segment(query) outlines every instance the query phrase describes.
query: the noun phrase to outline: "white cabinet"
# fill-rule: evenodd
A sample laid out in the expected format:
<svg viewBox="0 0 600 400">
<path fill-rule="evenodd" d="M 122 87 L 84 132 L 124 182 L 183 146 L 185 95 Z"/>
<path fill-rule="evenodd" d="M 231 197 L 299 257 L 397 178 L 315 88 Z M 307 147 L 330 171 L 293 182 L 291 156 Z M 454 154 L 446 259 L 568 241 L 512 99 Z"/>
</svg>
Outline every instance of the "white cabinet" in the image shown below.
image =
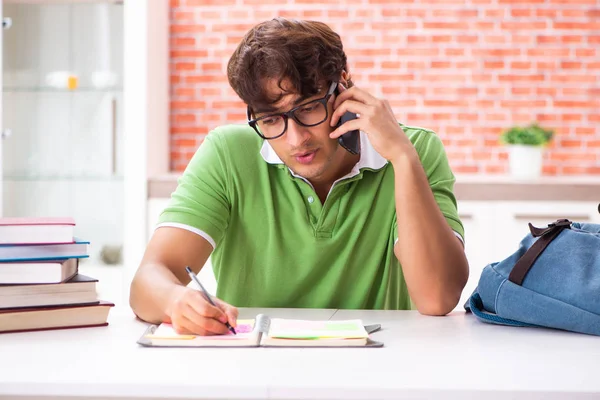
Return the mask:
<svg viewBox="0 0 600 400">
<path fill-rule="evenodd" d="M 96 260 L 103 246 L 120 246 L 123 241 L 123 134 L 122 130 L 123 44 L 123 5 L 118 3 L 67 1 L 58 2 L 45 0 L 36 2 L 18 1 L 0 1 L 3 16 L 11 20 L 11 28 L 2 32 L 0 44 L 2 48 L 1 76 L 3 101 L 0 105 L 0 127 L 12 133 L 2 140 L 0 163 L 0 215 L 11 217 L 22 216 L 72 216 L 77 221 L 76 236 L 92 242 L 90 262 Z"/>
<path fill-rule="evenodd" d="M 147 237 L 149 241 L 154 231 L 161 213 L 168 204 L 170 200 L 167 198 L 152 198 L 148 200 L 147 213 Z"/>
<path fill-rule="evenodd" d="M 484 266 L 489 262 L 493 244 L 489 232 L 492 232 L 495 221 L 488 202 L 471 202 L 469 203 L 459 203 L 459 215 L 463 223 L 465 231 L 465 250 L 469 263 L 470 269 L 469 280 L 464 290 L 457 308 L 460 309 L 473 291 L 477 284 L 477 279 L 483 267 L 479 268 L 479 266 Z"/>
<path fill-rule="evenodd" d="M 101 278 L 101 284 L 123 294 L 104 297 L 118 304 L 127 304 L 129 285 L 140 261 L 147 242 L 147 223 L 148 177 L 168 173 L 169 166 L 169 0 L 0 0 L 0 17 L 12 17 L 12 28 L 6 31 L 0 30 L 0 85 L 4 92 L 0 99 L 0 217 L 4 208 L 6 216 L 32 216 L 71 215 L 77 220 L 77 235 L 92 242 L 91 251 L 95 256 L 104 244 L 123 244 L 123 271 L 106 269 L 106 279 L 100 268 L 89 275 Z"/>
<path fill-rule="evenodd" d="M 465 249 L 470 267 L 469 280 L 457 308 L 460 309 L 476 287 L 482 270 L 489 263 L 500 261 L 514 252 L 518 247 L 520 240 L 529 232 L 528 223 L 530 222 L 537 227 L 544 227 L 548 224 L 560 218 L 567 218 L 574 222 L 600 223 L 600 216 L 597 202 L 539 201 L 460 201 L 459 206 L 459 214 L 465 227 Z"/>
</svg>

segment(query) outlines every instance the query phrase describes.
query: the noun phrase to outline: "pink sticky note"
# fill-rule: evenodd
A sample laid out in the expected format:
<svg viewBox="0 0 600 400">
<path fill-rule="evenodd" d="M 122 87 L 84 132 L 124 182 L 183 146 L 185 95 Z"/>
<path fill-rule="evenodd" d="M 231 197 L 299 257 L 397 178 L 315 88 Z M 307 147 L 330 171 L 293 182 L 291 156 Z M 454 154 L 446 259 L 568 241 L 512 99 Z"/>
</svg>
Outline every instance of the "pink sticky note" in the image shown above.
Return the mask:
<svg viewBox="0 0 600 400">
<path fill-rule="evenodd" d="M 240 334 L 245 333 L 251 333 L 253 330 L 253 324 L 245 323 L 240 323 L 235 327 L 236 333 Z M 233 335 L 233 333 L 229 332 L 230 335 Z"/>
</svg>

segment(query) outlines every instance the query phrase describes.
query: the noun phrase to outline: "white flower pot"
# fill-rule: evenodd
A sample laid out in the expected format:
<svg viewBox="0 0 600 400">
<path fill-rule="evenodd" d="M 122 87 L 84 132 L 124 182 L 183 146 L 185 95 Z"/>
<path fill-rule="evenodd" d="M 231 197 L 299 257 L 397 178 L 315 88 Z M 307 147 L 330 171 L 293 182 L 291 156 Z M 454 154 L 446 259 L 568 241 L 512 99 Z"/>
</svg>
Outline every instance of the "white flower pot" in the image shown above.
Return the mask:
<svg viewBox="0 0 600 400">
<path fill-rule="evenodd" d="M 535 179 L 540 177 L 542 170 L 543 148 L 542 146 L 520 145 L 509 145 L 509 170 L 512 177 L 516 179 Z"/>
</svg>

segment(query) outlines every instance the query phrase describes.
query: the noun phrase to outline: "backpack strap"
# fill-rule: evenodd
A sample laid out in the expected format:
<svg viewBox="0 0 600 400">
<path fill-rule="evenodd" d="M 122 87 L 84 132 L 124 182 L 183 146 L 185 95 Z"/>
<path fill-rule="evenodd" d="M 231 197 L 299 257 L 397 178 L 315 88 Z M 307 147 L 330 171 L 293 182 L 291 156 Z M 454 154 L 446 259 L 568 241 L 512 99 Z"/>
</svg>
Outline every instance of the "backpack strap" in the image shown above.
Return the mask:
<svg viewBox="0 0 600 400">
<path fill-rule="evenodd" d="M 523 255 L 516 263 L 511 272 L 508 279 L 512 282 L 518 285 L 521 285 L 527 274 L 537 259 L 550 243 L 565 229 L 570 229 L 572 223 L 567 219 L 559 219 L 556 222 L 549 224 L 547 228 L 536 228 L 530 223 L 528 224 L 531 233 L 533 237 L 540 237 Z"/>
</svg>

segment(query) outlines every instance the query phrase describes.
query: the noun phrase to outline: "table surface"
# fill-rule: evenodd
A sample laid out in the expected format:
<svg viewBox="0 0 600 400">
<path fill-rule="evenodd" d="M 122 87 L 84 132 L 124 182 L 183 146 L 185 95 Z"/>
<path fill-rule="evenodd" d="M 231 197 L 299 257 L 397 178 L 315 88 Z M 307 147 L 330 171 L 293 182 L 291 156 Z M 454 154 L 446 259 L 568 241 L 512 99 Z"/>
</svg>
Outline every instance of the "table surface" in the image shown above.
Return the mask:
<svg viewBox="0 0 600 400">
<path fill-rule="evenodd" d="M 130 310 L 114 308 L 109 316 L 110 325 L 106 327 L 7 334 L 0 335 L 0 398 L 23 399 L 82 397 L 126 399 L 153 398 L 252 399 L 386 399 L 455 398 L 568 399 L 600 397 L 600 337 L 545 329 L 505 327 L 481 323 L 468 313 L 455 312 L 445 317 L 427 317 L 412 311 L 321 310 L 311 309 L 240 309 L 240 318 L 253 318 L 258 312 L 274 317 L 306 319 L 362 319 L 365 324 L 380 323 L 383 329 L 372 336 L 386 345 L 382 348 L 307 349 L 273 348 L 212 349 L 200 348 L 145 348 L 136 343 L 148 325 L 134 318 Z"/>
</svg>

